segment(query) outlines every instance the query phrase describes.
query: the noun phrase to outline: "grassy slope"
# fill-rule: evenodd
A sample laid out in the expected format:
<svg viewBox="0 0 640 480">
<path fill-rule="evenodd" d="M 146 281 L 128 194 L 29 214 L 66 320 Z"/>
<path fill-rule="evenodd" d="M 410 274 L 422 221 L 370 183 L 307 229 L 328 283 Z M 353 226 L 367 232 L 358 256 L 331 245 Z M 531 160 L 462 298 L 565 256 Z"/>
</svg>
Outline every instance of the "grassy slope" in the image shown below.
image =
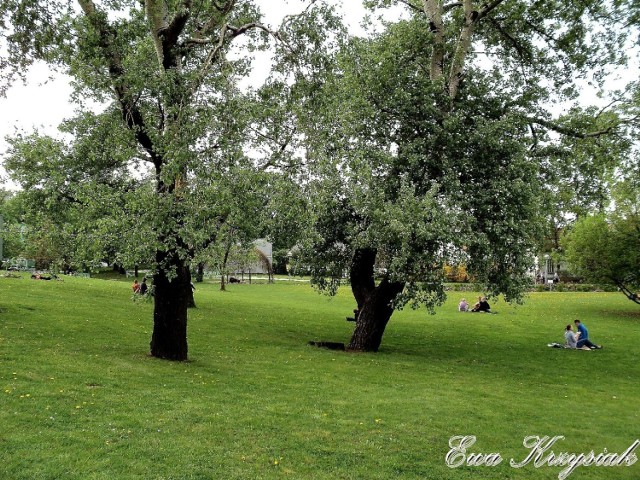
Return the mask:
<svg viewBox="0 0 640 480">
<path fill-rule="evenodd" d="M 199 308 L 190 312 L 190 363 L 171 363 L 147 357 L 153 305 L 131 303 L 129 282 L 65 278 L 63 283 L 0 278 L 0 479 L 248 479 L 252 478 L 375 479 L 542 479 L 557 478 L 560 467 L 512 469 L 508 459 L 522 460 L 526 454 L 521 441 L 528 435 L 565 435 L 556 452 L 623 451 L 640 435 L 638 365 L 640 310 L 618 294 L 532 294 L 524 306 L 514 307 L 496 302 L 497 315 L 460 314 L 454 308 L 462 294 L 452 294 L 448 303 L 433 317 L 420 310 L 395 313 L 378 354 L 353 354 L 326 351 L 305 345 L 308 340 L 347 341 L 353 325 L 343 320 L 353 307 L 347 289 L 334 299 L 316 295 L 305 285 L 231 285 L 225 294 L 212 285 L 200 285 L 195 295 Z M 500 452 L 505 460 L 498 466 L 449 468 L 443 463 L 451 435 L 473 434 L 479 438 L 473 452 Z M 546 348 L 548 341 L 561 341 L 564 325 L 574 318 L 582 318 L 595 342 L 605 344 L 603 351 L 579 352 Z M 569 478 L 634 479 L 640 476 L 639 464 L 626 468 L 580 468 Z"/>
</svg>

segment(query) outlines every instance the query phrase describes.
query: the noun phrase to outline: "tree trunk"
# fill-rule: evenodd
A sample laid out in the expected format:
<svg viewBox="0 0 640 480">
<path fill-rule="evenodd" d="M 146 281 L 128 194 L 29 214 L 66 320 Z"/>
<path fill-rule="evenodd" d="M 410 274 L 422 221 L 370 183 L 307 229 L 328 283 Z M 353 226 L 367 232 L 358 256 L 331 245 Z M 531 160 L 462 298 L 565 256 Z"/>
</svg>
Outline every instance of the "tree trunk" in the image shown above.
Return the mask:
<svg viewBox="0 0 640 480">
<path fill-rule="evenodd" d="M 188 300 L 188 308 L 197 308 L 194 297 L 194 289 L 191 282 L 189 283 Z"/>
<path fill-rule="evenodd" d="M 200 261 L 197 265 L 196 279 L 196 283 L 201 283 L 203 282 L 204 274 L 204 263 Z"/>
<path fill-rule="evenodd" d="M 220 290 L 225 292 L 226 288 L 225 283 L 225 279 L 224 277 L 226 273 L 228 259 L 229 257 L 231 246 L 231 242 L 229 242 L 225 251 L 224 257 L 223 258 L 222 269 L 221 282 L 221 286 Z"/>
<path fill-rule="evenodd" d="M 374 268 L 377 251 L 374 249 L 359 249 L 355 251 L 350 270 L 350 280 L 352 291 L 358 307 L 358 311 L 362 309 L 367 298 L 375 288 L 374 273 Z"/>
<path fill-rule="evenodd" d="M 386 278 L 374 289 L 359 310 L 355 329 L 347 349 L 352 351 L 371 352 L 378 352 L 386 326 L 394 310 L 391 303 L 404 288 L 404 283 L 398 282 L 389 282 Z"/>
<path fill-rule="evenodd" d="M 158 266 L 166 265 L 168 255 L 170 265 L 176 268 L 176 275 L 171 280 L 167 276 L 166 268 L 159 268 L 154 277 L 154 327 L 150 347 L 152 356 L 165 359 L 181 361 L 187 360 L 188 349 L 187 342 L 187 311 L 189 300 L 192 296 L 190 272 L 184 261 L 178 257 L 175 252 L 170 253 L 158 252 Z"/>
<path fill-rule="evenodd" d="M 386 326 L 393 312 L 392 302 L 404 288 L 404 282 L 391 282 L 387 279 L 383 279 L 378 286 L 375 285 L 374 274 L 374 265 L 377 252 L 373 249 L 360 249 L 355 252 L 350 271 L 350 278 L 353 294 L 358 306 L 355 329 L 347 349 L 352 351 L 369 352 L 378 352 Z"/>
</svg>

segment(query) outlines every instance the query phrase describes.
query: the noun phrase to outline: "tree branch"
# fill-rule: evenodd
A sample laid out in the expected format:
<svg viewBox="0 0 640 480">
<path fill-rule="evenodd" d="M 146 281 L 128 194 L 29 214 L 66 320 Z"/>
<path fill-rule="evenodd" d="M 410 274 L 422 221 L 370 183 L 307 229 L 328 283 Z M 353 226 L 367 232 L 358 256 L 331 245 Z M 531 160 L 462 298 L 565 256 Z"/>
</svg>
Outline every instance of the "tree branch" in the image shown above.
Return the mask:
<svg viewBox="0 0 640 480">
<path fill-rule="evenodd" d="M 200 29 L 198 31 L 202 36 L 206 37 L 212 34 L 221 21 L 224 21 L 225 17 L 232 11 L 236 3 L 236 0 L 230 0 L 221 5 L 217 2 L 213 2 L 214 6 L 220 13 L 220 17 L 212 16 L 210 20 Z"/>
<path fill-rule="evenodd" d="M 173 18 L 169 23 L 164 33 L 172 38 L 177 39 L 184 29 L 188 19 L 191 12 L 191 0 L 184 0 L 182 3 L 182 11 L 177 12 Z"/>
<path fill-rule="evenodd" d="M 266 26 L 260 23 L 256 22 L 252 22 L 247 24 L 246 24 L 239 27 L 235 27 L 231 25 L 227 25 L 228 30 L 232 33 L 231 38 L 234 38 L 245 33 L 250 30 L 254 29 L 258 29 L 262 30 L 270 35 L 277 40 L 281 40 L 280 34 L 272 30 Z"/>
<path fill-rule="evenodd" d="M 193 94 L 198 90 L 211 66 L 219 57 L 226 43 L 234 39 L 252 29 L 260 29 L 268 33 L 278 40 L 282 40 L 278 32 L 273 31 L 263 24 L 255 22 L 253 22 L 237 27 L 226 24 L 221 28 L 216 45 L 212 48 L 207 57 L 203 63 L 197 79 L 193 85 L 191 93 Z M 209 43 L 213 43 L 213 40 L 202 41 L 204 40 L 189 39 L 194 43 L 199 43 L 204 44 Z"/>
<path fill-rule="evenodd" d="M 478 17 L 477 20 L 479 20 L 483 18 L 502 3 L 505 1 L 503 0 L 493 0 L 493 1 L 486 4 L 482 7 L 478 13 Z"/>
<path fill-rule="evenodd" d="M 529 123 L 528 126 L 530 130 L 532 137 L 533 141 L 531 147 L 530 146 L 530 151 L 532 151 L 536 150 L 539 142 L 538 141 L 538 136 L 536 130 L 533 125 L 534 124 Z"/>
<path fill-rule="evenodd" d="M 640 298 L 637 293 L 633 292 L 627 287 L 619 280 L 616 279 L 612 279 L 616 285 L 627 298 L 637 304 L 640 304 Z"/>
<path fill-rule="evenodd" d="M 287 137 L 284 142 L 278 143 L 276 139 L 269 137 L 254 129 L 253 129 L 255 133 L 264 138 L 272 141 L 279 144 L 278 151 L 274 154 L 270 160 L 260 167 L 260 170 L 265 171 L 270 167 L 275 167 L 276 165 L 274 160 L 282 156 L 286 149 L 291 143 L 297 131 L 295 126 Z"/>
<path fill-rule="evenodd" d="M 520 44 L 510 33 L 504 30 L 499 22 L 495 19 L 490 17 L 488 20 L 501 35 L 506 38 L 516 51 L 519 57 L 524 60 L 530 60 L 531 56 L 530 52 L 526 52 L 524 48 Z M 526 78 L 526 74 L 524 77 Z"/>
<path fill-rule="evenodd" d="M 417 12 L 421 12 L 424 10 L 418 6 L 412 3 L 411 1 L 407 0 L 399 0 L 401 1 L 399 2 L 404 4 L 412 10 Z"/>
<path fill-rule="evenodd" d="M 583 139 L 590 138 L 595 138 L 613 133 L 619 123 L 598 131 L 588 132 L 582 132 L 563 125 L 558 124 L 541 118 L 524 117 L 528 122 L 533 124 L 537 124 L 561 134 L 564 135 L 575 138 Z"/>
<path fill-rule="evenodd" d="M 465 21 L 460 33 L 455 52 L 452 60 L 448 83 L 449 97 L 453 99 L 457 96 L 458 89 L 462 73 L 471 44 L 475 24 L 478 20 L 478 12 L 474 10 L 472 0 L 464 0 L 463 2 L 465 17 Z"/>
<path fill-rule="evenodd" d="M 311 0 L 309 4 L 303 11 L 297 14 L 293 14 L 287 15 L 283 18 L 282 25 L 285 25 L 290 22 L 294 19 L 299 17 L 305 14 L 317 1 L 318 0 Z"/>
<path fill-rule="evenodd" d="M 158 61 L 161 66 L 164 62 L 164 50 L 160 36 L 160 32 L 167 27 L 166 18 L 167 14 L 166 5 L 163 0 L 144 0 L 145 13 L 151 26 L 151 32 Z"/>
<path fill-rule="evenodd" d="M 434 43 L 432 51 L 430 70 L 430 80 L 435 81 L 440 80 L 443 75 L 443 65 L 445 52 L 444 31 L 444 27 L 442 19 L 442 11 L 439 3 L 435 0 L 423 0 L 423 10 L 429 22 L 429 27 L 434 39 Z"/>
<path fill-rule="evenodd" d="M 161 169 L 162 158 L 154 153 L 153 143 L 147 132 L 145 122 L 141 112 L 137 107 L 129 89 L 122 80 L 125 75 L 125 71 L 116 40 L 118 34 L 107 21 L 107 16 L 99 13 L 92 0 L 77 0 L 80 6 L 89 22 L 98 35 L 100 51 L 107 65 L 110 79 L 117 100 L 120 105 L 122 118 L 129 129 L 133 131 L 139 144 L 150 157 L 157 170 Z"/>
<path fill-rule="evenodd" d="M 210 38 L 202 38 L 193 37 L 186 39 L 184 42 L 185 45 L 208 45 L 214 42 L 214 40 Z"/>
<path fill-rule="evenodd" d="M 162 63 L 165 70 L 175 66 L 177 62 L 175 58 L 175 47 L 177 47 L 179 35 L 183 32 L 190 15 L 191 0 L 184 0 L 180 10 L 176 12 L 172 20 L 158 31 L 157 34 L 162 43 Z"/>
<path fill-rule="evenodd" d="M 462 2 L 454 2 L 443 6 L 443 12 L 445 13 L 456 8 L 464 6 Z"/>
</svg>

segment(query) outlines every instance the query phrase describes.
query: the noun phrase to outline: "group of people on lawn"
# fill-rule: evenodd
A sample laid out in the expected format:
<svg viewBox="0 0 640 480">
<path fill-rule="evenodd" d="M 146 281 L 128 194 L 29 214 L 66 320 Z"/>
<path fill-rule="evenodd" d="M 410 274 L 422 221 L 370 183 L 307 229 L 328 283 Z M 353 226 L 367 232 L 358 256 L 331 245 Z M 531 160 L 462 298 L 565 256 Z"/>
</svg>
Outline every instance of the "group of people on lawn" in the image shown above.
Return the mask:
<svg viewBox="0 0 640 480">
<path fill-rule="evenodd" d="M 555 346 L 574 349 L 590 350 L 601 349 L 602 345 L 597 345 L 589 340 L 588 331 L 584 324 L 577 318 L 574 322 L 577 332 L 573 332 L 573 327 L 570 323 L 566 326 L 564 335 L 565 339 L 564 345 L 556 344 L 552 344 Z M 490 306 L 485 297 L 481 296 L 475 304 L 470 309 L 469 305 L 463 297 L 458 306 L 458 310 L 461 312 L 477 312 L 492 313 L 490 310 Z"/>
<path fill-rule="evenodd" d="M 469 305 L 464 298 L 460 302 L 457 309 L 461 312 L 476 312 L 491 313 L 489 304 L 485 296 L 480 296 L 475 304 L 470 309 Z"/>
<path fill-rule="evenodd" d="M 146 278 L 147 277 L 143 278 L 142 283 L 138 283 L 138 282 L 137 278 L 133 283 L 132 288 L 134 295 L 138 294 L 143 296 L 147 294 L 148 292 L 148 286 L 146 282 Z"/>
</svg>

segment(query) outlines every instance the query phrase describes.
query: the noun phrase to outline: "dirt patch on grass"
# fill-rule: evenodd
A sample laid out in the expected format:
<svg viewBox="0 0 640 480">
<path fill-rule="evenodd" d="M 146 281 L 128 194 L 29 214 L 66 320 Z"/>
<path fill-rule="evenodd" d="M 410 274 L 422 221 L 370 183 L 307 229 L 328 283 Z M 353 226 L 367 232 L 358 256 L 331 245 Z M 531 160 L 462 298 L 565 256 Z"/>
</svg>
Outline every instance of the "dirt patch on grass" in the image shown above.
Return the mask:
<svg viewBox="0 0 640 480">
<path fill-rule="evenodd" d="M 637 311 L 620 311 L 604 310 L 599 313 L 613 318 L 618 317 L 628 318 L 640 321 L 640 306 Z"/>
</svg>

